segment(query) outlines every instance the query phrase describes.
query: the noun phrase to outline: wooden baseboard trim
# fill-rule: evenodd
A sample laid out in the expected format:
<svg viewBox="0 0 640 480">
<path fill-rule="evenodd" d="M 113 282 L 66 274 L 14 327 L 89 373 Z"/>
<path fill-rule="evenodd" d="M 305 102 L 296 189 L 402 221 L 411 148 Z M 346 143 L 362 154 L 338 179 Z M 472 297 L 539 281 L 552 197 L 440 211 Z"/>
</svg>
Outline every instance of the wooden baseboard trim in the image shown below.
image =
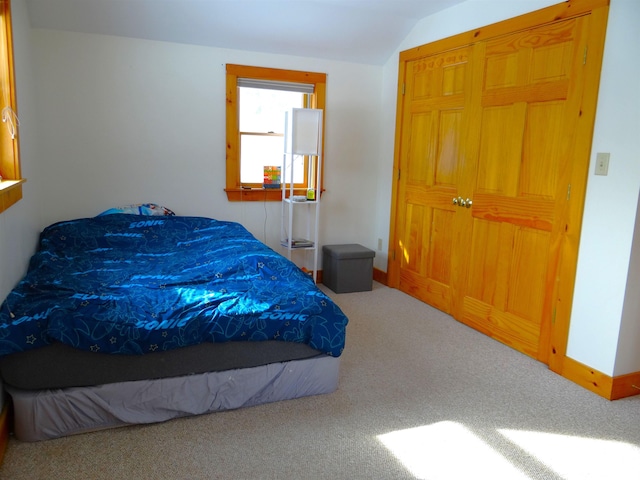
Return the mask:
<svg viewBox="0 0 640 480">
<path fill-rule="evenodd" d="M 6 450 L 9 442 L 10 424 L 8 412 L 9 410 L 9 405 L 7 401 L 0 415 L 0 464 L 2 463 L 4 456 Z"/>
<path fill-rule="evenodd" d="M 385 272 L 374 267 L 373 272 L 373 280 L 380 283 L 384 285 L 387 285 L 387 272 Z"/>
<path fill-rule="evenodd" d="M 640 372 L 632 373 L 615 377 L 611 377 L 568 357 L 565 357 L 561 373 L 563 377 L 609 400 L 614 400 L 640 394 Z"/>
<path fill-rule="evenodd" d="M 613 400 L 624 398 L 636 395 L 640 395 L 640 371 L 628 374 L 619 376 L 613 378 L 612 390 L 610 399 Z"/>
<path fill-rule="evenodd" d="M 610 399 L 612 384 L 612 378 L 600 372 L 570 358 L 565 356 L 562 369 L 561 375 L 565 378 L 605 398 Z"/>
</svg>

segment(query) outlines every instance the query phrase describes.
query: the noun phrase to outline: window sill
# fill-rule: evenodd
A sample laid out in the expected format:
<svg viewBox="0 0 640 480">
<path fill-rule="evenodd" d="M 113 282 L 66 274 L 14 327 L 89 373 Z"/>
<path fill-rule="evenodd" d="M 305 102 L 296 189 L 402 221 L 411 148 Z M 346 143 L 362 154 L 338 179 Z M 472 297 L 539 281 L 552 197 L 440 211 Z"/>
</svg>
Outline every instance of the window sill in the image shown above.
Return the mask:
<svg viewBox="0 0 640 480">
<path fill-rule="evenodd" d="M 224 189 L 227 195 L 228 201 L 232 201 L 236 202 L 241 201 L 282 201 L 282 190 L 279 188 L 272 189 L 256 188 L 240 188 L 238 189 Z M 293 194 L 306 194 L 306 189 L 295 189 Z"/>
<path fill-rule="evenodd" d="M 19 180 L 4 180 L 0 181 L 0 213 L 6 210 L 19 201 L 22 197 L 22 185 L 27 179 L 21 179 Z"/>
</svg>

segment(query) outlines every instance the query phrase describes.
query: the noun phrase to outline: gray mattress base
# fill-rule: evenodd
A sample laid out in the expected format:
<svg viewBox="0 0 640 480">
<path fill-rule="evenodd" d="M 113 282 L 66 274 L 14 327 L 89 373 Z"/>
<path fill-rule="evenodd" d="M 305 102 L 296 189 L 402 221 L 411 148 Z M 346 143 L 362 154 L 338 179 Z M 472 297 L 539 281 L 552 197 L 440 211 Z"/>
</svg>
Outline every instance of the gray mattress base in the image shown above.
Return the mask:
<svg viewBox="0 0 640 480">
<path fill-rule="evenodd" d="M 254 367 L 151 380 L 141 380 L 93 386 L 33 391 L 17 389 L 8 385 L 6 389 L 13 399 L 14 413 L 14 434 L 17 439 L 23 441 L 37 441 L 127 425 L 161 422 L 180 417 L 253 406 L 266 403 L 332 392 L 336 390 L 338 384 L 339 358 L 326 356 L 275 363 Z"/>
</svg>

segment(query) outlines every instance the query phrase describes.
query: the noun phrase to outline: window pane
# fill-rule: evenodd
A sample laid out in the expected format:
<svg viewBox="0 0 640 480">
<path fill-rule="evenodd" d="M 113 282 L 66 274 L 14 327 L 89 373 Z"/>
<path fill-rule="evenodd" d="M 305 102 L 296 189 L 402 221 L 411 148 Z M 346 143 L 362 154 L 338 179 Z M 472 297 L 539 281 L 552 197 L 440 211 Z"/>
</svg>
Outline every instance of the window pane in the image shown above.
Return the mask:
<svg viewBox="0 0 640 480">
<path fill-rule="evenodd" d="M 303 107 L 303 94 L 298 92 L 292 92 L 254 88 L 239 87 L 239 127 L 241 132 L 248 132 L 265 133 L 269 132 L 280 133 L 284 133 L 284 113 L 292 107 Z"/>
<path fill-rule="evenodd" d="M 264 166 L 281 166 L 283 161 L 284 143 L 284 138 L 280 136 L 241 135 L 241 183 L 263 183 Z M 302 183 L 304 179 L 303 160 L 301 156 L 296 159 L 294 174 L 294 183 Z M 287 165 L 288 178 L 290 178 L 290 165 Z"/>
</svg>

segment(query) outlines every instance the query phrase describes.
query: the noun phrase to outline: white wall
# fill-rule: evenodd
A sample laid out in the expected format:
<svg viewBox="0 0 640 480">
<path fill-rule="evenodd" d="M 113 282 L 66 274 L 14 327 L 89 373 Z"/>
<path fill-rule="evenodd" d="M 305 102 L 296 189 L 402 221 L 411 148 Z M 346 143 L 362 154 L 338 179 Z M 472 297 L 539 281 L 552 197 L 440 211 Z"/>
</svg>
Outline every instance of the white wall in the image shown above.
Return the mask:
<svg viewBox="0 0 640 480">
<path fill-rule="evenodd" d="M 626 292 L 624 298 L 618 346 L 614 371 L 614 375 L 620 375 L 637 371 L 640 364 L 640 297 L 639 293 L 640 289 L 640 209 L 637 209 L 636 214 L 635 232 L 633 239 Z M 640 126 L 636 120 L 636 131 L 640 131 Z M 640 105 L 637 105 L 636 116 L 640 111 Z"/>
<path fill-rule="evenodd" d="M 13 206 L 0 214 L 0 284 L 0 298 L 4 298 L 26 272 L 28 261 L 35 248 L 40 227 L 40 218 L 38 194 L 37 163 L 37 146 L 35 140 L 36 125 L 35 116 L 35 102 L 33 96 L 33 72 L 31 60 L 30 28 L 26 7 L 24 0 L 13 0 L 12 5 L 12 13 L 14 44 L 16 82 L 19 86 L 17 90 L 17 102 L 20 125 L 18 131 L 21 159 L 22 175 L 29 180 L 23 186 L 23 199 Z M 1 123 L 0 128 L 5 128 Z"/>
<path fill-rule="evenodd" d="M 640 182 L 640 64 L 633 50 L 640 42 L 640 3 L 635 0 L 611 0 L 592 152 L 592 158 L 581 237 L 580 253 L 568 350 L 569 356 L 611 376 L 640 371 L 640 308 L 637 294 L 640 283 L 637 271 L 629 271 L 630 267 L 638 269 L 639 242 L 632 244 L 637 212 Z M 605 177 L 593 175 L 596 152 L 611 152 L 609 175 Z M 637 260 L 630 264 L 632 253 Z M 625 302 L 625 287 L 628 295 Z"/>
<path fill-rule="evenodd" d="M 640 65 L 634 60 L 637 56 L 631 49 L 639 44 L 640 4 L 635 0 L 611 0 L 607 37 L 599 99 L 579 256 L 578 271 L 569 337 L 568 356 L 608 375 L 617 375 L 640 371 L 640 306 L 637 302 L 624 304 L 625 286 L 629 293 L 628 297 L 635 299 L 640 279 L 633 276 L 627 286 L 627 280 L 640 183 L 640 164 L 637 153 L 640 149 L 639 107 L 640 97 L 639 85 Z M 395 127 L 396 88 L 398 75 L 398 52 L 561 2 L 550 0 L 525 0 L 516 2 L 501 0 L 468 0 L 461 4 L 422 20 L 412 31 L 385 66 L 383 77 L 384 98 L 391 99 L 384 103 L 382 159 L 379 171 L 391 171 L 393 162 L 393 138 L 391 133 Z M 388 238 L 388 200 L 391 195 L 391 176 L 380 175 L 378 189 L 380 198 L 384 199 L 376 225 L 376 234 Z M 612 153 L 608 177 L 593 176 L 593 162 L 597 151 Z M 625 308 L 624 322 L 621 326 L 623 306 Z M 640 241 L 634 247 L 640 251 Z M 624 338 L 619 335 L 623 330 Z"/>
<path fill-rule="evenodd" d="M 15 59 L 14 64 L 16 83 L 21 86 L 17 90 L 17 102 L 20 125 L 18 131 L 18 138 L 21 157 L 22 176 L 32 179 L 23 185 L 23 199 L 0 215 L 0 298 L 4 298 L 26 272 L 29 259 L 34 252 L 40 228 L 39 223 L 38 180 L 34 172 L 37 168 L 37 148 L 35 140 L 35 102 L 33 96 L 33 72 L 31 58 L 30 30 L 28 16 L 24 0 L 12 0 L 12 21 Z M 0 383 L 0 409 L 4 407 L 5 397 L 1 380 Z M 1 123 L 0 128 L 5 128 Z"/>
<path fill-rule="evenodd" d="M 43 192 L 43 205 L 46 223 L 73 217 L 94 215 L 110 207 L 139 202 L 160 203 L 183 215 L 201 215 L 241 222 L 260 239 L 278 249 L 280 230 L 280 202 L 228 202 L 224 192 L 225 182 L 225 63 L 231 63 L 322 72 L 327 73 L 325 156 L 325 192 L 321 213 L 321 244 L 355 242 L 374 248 L 372 193 L 376 187 L 381 80 L 381 67 L 106 36 L 33 29 L 37 74 L 39 145 L 46 159 L 42 167 L 48 181 Z"/>
</svg>

